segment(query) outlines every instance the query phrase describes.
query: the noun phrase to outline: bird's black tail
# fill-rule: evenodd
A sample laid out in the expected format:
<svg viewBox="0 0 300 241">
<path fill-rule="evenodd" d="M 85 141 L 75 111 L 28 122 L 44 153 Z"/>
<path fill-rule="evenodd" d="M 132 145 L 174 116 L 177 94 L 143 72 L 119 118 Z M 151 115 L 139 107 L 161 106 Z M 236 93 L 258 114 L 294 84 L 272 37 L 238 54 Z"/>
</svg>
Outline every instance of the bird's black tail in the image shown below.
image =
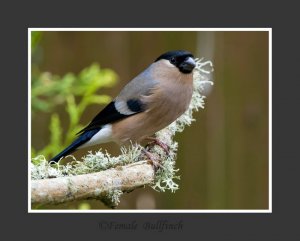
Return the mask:
<svg viewBox="0 0 300 241">
<path fill-rule="evenodd" d="M 61 158 L 66 156 L 70 154 L 76 150 L 78 146 L 74 145 L 74 143 L 71 144 L 71 145 L 66 148 L 50 160 L 49 162 L 58 162 Z"/>
<path fill-rule="evenodd" d="M 77 148 L 85 143 L 91 139 L 101 128 L 97 128 L 97 129 L 90 130 L 83 133 L 71 144 L 66 148 L 50 160 L 49 162 L 57 162 L 62 158 L 68 155 L 77 150 Z"/>
</svg>

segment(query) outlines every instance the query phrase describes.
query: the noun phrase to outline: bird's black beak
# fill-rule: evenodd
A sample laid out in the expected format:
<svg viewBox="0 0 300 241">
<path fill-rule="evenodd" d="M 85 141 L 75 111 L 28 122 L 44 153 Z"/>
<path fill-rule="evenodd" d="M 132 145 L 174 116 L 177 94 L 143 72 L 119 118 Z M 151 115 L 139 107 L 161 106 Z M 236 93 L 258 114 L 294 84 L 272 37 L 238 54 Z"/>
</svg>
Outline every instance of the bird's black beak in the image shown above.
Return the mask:
<svg viewBox="0 0 300 241">
<path fill-rule="evenodd" d="M 182 73 L 191 73 L 195 67 L 196 66 L 196 62 L 195 61 L 192 57 L 190 57 L 186 58 L 180 65 L 179 68 Z"/>
</svg>

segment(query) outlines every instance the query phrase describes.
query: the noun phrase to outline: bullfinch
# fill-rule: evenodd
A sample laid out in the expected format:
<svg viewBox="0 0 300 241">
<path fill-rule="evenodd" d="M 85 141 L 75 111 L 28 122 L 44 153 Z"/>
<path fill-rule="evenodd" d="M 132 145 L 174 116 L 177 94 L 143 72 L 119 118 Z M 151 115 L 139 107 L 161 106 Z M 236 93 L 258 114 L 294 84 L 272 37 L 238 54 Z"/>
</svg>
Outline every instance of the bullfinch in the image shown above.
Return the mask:
<svg viewBox="0 0 300 241">
<path fill-rule="evenodd" d="M 193 71 L 196 65 L 194 57 L 190 52 L 181 50 L 167 52 L 158 57 L 151 65 L 133 79 L 124 87 L 116 98 L 94 117 L 90 123 L 77 134 L 78 138 L 61 152 L 50 160 L 50 162 L 57 162 L 62 158 L 79 149 L 112 141 L 125 146 L 129 141 L 139 143 L 144 140 L 153 140 L 159 145 L 164 144 L 151 136 L 160 130 L 172 123 L 188 109 L 192 97 L 193 89 Z"/>
</svg>

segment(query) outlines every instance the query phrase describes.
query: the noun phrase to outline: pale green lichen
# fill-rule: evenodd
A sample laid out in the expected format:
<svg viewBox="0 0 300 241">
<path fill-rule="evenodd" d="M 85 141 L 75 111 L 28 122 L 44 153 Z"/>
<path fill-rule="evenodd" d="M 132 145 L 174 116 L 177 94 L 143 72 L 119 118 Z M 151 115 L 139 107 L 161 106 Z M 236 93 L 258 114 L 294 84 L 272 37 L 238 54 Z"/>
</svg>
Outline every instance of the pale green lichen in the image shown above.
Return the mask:
<svg viewBox="0 0 300 241">
<path fill-rule="evenodd" d="M 110 190 L 106 195 L 104 200 L 103 198 L 100 200 L 104 201 L 104 203 L 108 206 L 112 208 L 115 208 L 120 202 L 120 198 L 123 193 L 121 190 L 117 189 L 113 190 Z"/>
<path fill-rule="evenodd" d="M 136 144 L 132 144 L 129 148 L 121 147 L 121 152 L 122 154 L 116 157 L 110 155 L 107 151 L 103 152 L 100 150 L 94 153 L 90 152 L 85 156 L 83 157 L 83 161 L 76 160 L 73 156 L 69 155 L 73 160 L 63 165 L 59 163 L 49 164 L 45 157 L 41 155 L 35 158 L 33 158 L 33 162 L 31 164 L 31 179 L 35 180 L 67 176 L 72 176 L 76 175 L 92 173 L 101 171 L 118 166 L 122 166 L 136 162 L 140 159 L 142 150 L 141 146 Z"/>
<path fill-rule="evenodd" d="M 163 149 L 156 145 L 149 148 L 149 149 L 161 162 L 162 167 L 156 171 L 154 183 L 150 184 L 156 191 L 163 191 L 170 190 L 174 192 L 179 189 L 179 185 L 173 181 L 180 178 L 176 175 L 179 169 L 175 169 L 175 162 L 178 145 L 179 144 L 172 139 L 176 132 L 182 132 L 185 127 L 190 125 L 195 120 L 192 115 L 194 111 L 198 111 L 200 107 L 203 109 L 205 105 L 203 92 L 206 84 L 212 85 L 211 76 L 213 69 L 211 61 L 202 62 L 202 59 L 196 59 L 196 65 L 193 76 L 194 80 L 194 89 L 192 99 L 188 110 L 180 117 L 166 128 L 156 133 L 156 137 L 169 146 L 169 154 L 167 155 Z M 142 152 L 143 147 L 133 143 L 129 148 L 121 147 L 121 155 L 115 157 L 106 152 L 98 151 L 94 153 L 90 152 L 83 158 L 83 161 L 77 161 L 74 157 L 70 156 L 74 160 L 64 165 L 58 164 L 60 163 L 50 165 L 42 155 L 32 159 L 31 168 L 31 179 L 41 179 L 68 176 L 72 176 L 80 174 L 84 174 L 96 172 L 119 166 L 123 166 L 129 164 L 142 160 L 143 155 Z M 114 190 L 106 195 L 112 204 L 118 204 L 122 190 Z"/>
</svg>

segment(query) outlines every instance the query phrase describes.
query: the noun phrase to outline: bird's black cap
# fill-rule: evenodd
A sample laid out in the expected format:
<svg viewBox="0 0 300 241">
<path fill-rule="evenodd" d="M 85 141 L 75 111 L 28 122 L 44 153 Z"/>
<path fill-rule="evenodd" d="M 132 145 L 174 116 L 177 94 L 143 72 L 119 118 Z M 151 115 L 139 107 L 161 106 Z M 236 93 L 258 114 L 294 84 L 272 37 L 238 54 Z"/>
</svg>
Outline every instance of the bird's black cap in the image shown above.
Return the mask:
<svg viewBox="0 0 300 241">
<path fill-rule="evenodd" d="M 182 50 L 177 50 L 175 51 L 170 51 L 165 53 L 158 57 L 155 61 L 156 62 L 162 59 L 168 60 L 168 61 L 179 69 L 179 71 L 185 74 L 189 74 L 192 72 L 196 65 L 194 58 L 194 57 L 190 52 Z"/>
<path fill-rule="evenodd" d="M 178 58 L 186 59 L 184 58 L 189 57 L 195 58 L 194 57 L 190 52 L 183 50 L 173 50 L 175 51 L 170 51 L 163 54 L 157 58 L 154 62 L 156 62 L 162 59 L 170 60 L 175 57 Z"/>
</svg>

